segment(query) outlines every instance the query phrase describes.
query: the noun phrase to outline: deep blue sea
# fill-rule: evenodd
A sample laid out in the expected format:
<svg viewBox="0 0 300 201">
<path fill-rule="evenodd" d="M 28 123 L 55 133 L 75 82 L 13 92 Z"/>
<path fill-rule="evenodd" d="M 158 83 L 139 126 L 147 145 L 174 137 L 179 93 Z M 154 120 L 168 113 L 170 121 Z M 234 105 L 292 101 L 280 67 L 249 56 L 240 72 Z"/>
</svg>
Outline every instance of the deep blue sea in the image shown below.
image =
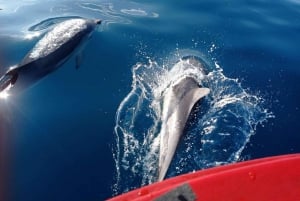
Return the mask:
<svg viewBox="0 0 300 201">
<path fill-rule="evenodd" d="M 167 175 L 169 177 L 196 170 L 234 162 L 276 155 L 300 152 L 300 47 L 300 0 L 279 0 L 275 1 L 255 0 L 193 0 L 137 1 L 115 0 L 111 1 L 93 0 L 18 0 L 10 1 L 0 0 L 0 73 L 2 74 L 11 66 L 19 63 L 41 37 L 57 23 L 72 17 L 99 18 L 103 20 L 84 49 L 82 65 L 79 69 L 75 68 L 74 56 L 70 58 L 62 67 L 19 94 L 12 94 L 6 99 L 0 99 L 0 131 L 5 143 L 0 143 L 8 151 L 9 187 L 10 201 L 60 201 L 103 200 L 117 194 L 154 182 L 158 155 L 157 147 L 160 124 L 160 101 L 158 97 L 173 80 L 186 75 L 188 71 L 174 70 L 173 65 L 185 56 L 194 55 L 206 63 L 208 75 L 201 83 L 211 89 L 211 93 L 194 111 Z M 193 69 L 188 72 L 197 77 L 197 70 Z M 184 68 L 186 63 L 178 63 Z"/>
</svg>

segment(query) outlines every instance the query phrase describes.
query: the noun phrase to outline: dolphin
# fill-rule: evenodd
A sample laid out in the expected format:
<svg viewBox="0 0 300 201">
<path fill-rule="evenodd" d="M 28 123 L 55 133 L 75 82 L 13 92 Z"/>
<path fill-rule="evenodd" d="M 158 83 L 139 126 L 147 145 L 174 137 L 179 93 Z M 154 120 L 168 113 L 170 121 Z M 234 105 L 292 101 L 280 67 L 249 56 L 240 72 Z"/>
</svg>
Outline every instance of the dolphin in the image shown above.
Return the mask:
<svg viewBox="0 0 300 201">
<path fill-rule="evenodd" d="M 209 94 L 210 90 L 206 88 L 199 86 L 198 82 L 192 76 L 187 76 L 179 80 L 167 89 L 165 93 L 163 98 L 162 111 L 162 122 L 160 134 L 160 145 L 159 158 L 158 177 L 158 181 L 162 181 L 166 174 L 171 162 L 184 129 L 189 116 L 194 105 L 202 98 Z M 192 62 L 196 62 L 193 59 Z M 201 63 L 198 64 L 201 66 Z"/>
<path fill-rule="evenodd" d="M 93 19 L 76 18 L 74 19 L 69 19 L 57 24 L 56 26 L 42 37 L 29 52 L 18 65 L 10 68 L 0 79 L 0 92 L 9 88 L 15 88 L 22 89 L 30 85 L 44 77 L 50 73 L 61 67 L 63 63 L 67 61 L 75 50 L 79 49 L 91 35 L 95 29 L 97 25 L 101 24 L 101 20 Z"/>
</svg>

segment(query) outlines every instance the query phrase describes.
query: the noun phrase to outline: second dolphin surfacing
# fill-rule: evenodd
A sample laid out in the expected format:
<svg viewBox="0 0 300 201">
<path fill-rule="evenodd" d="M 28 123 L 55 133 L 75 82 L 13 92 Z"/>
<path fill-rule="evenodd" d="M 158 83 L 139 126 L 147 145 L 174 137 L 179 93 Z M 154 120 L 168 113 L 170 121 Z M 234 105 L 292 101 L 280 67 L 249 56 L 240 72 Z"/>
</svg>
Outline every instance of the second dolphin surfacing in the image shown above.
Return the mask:
<svg viewBox="0 0 300 201">
<path fill-rule="evenodd" d="M 98 25 L 101 24 L 101 20 L 97 19 L 74 18 L 66 20 L 57 24 L 39 40 L 19 64 L 13 67 L 9 68 L 7 72 L 0 78 L 0 92 L 7 90 L 21 91 L 26 88 L 32 85 L 36 82 L 59 68 L 70 58 L 72 54 L 81 49 L 90 37 Z M 79 57 L 76 57 L 76 69 L 79 65 Z"/>
<path fill-rule="evenodd" d="M 167 89 L 163 97 L 162 114 L 162 124 L 160 134 L 160 143 L 159 162 L 158 177 L 158 181 L 162 181 L 166 174 L 171 162 L 184 129 L 192 109 L 197 102 L 202 98 L 209 94 L 210 90 L 206 88 L 201 87 L 195 79 L 191 76 L 187 76 L 178 80 L 172 85 Z M 187 59 L 191 60 L 189 62 L 195 63 L 199 68 L 203 68 L 202 64 L 199 61 L 192 57 Z"/>
</svg>

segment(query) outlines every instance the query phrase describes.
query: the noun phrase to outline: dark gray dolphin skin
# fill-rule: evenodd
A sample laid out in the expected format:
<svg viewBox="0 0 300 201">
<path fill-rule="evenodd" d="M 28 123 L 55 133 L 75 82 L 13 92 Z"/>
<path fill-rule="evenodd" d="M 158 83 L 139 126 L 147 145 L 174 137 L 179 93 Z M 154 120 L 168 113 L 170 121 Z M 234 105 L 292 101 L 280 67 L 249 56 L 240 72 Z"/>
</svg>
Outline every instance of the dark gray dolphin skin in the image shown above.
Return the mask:
<svg viewBox="0 0 300 201">
<path fill-rule="evenodd" d="M 21 90 L 32 84 L 60 67 L 72 54 L 77 49 L 91 36 L 97 25 L 101 24 L 101 20 L 77 18 L 75 19 L 70 19 L 57 24 L 54 28 L 44 35 L 18 65 L 9 69 L 0 79 L 0 92 L 9 87 L 9 88 Z"/>
<path fill-rule="evenodd" d="M 158 181 L 162 181 L 164 179 L 173 157 L 189 116 L 193 107 L 200 99 L 209 94 L 210 90 L 207 88 L 200 87 L 197 81 L 192 77 L 185 77 L 180 80 L 167 89 L 163 98 L 162 119 L 162 123 L 160 135 L 160 147 L 159 160 L 158 177 Z M 190 62 L 197 62 L 194 60 Z M 200 66 L 202 64 L 198 62 Z"/>
</svg>

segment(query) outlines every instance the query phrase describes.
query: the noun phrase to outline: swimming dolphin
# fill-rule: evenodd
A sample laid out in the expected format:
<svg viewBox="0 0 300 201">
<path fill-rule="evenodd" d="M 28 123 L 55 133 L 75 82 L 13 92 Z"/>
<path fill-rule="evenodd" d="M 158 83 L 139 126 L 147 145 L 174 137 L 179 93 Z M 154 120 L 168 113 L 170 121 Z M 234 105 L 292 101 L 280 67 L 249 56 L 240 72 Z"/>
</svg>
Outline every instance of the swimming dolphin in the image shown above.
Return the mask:
<svg viewBox="0 0 300 201">
<path fill-rule="evenodd" d="M 60 67 L 72 54 L 71 54 L 89 38 L 97 25 L 101 23 L 101 20 L 96 19 L 96 20 L 80 18 L 70 19 L 58 24 L 43 37 L 39 40 L 29 53 L 24 57 L 21 63 L 16 66 L 9 69 L 0 79 L 0 92 L 8 88 L 14 88 L 22 89 L 47 75 Z"/>
<path fill-rule="evenodd" d="M 198 102 L 200 99 L 209 94 L 210 90 L 207 88 L 200 87 L 197 81 L 192 77 L 187 76 L 179 80 L 172 86 L 167 89 L 163 98 L 162 119 L 162 124 L 160 134 L 160 147 L 159 160 L 158 177 L 158 181 L 162 181 L 164 179 L 173 157 L 179 141 L 182 134 L 191 111 L 196 102 Z"/>
</svg>

